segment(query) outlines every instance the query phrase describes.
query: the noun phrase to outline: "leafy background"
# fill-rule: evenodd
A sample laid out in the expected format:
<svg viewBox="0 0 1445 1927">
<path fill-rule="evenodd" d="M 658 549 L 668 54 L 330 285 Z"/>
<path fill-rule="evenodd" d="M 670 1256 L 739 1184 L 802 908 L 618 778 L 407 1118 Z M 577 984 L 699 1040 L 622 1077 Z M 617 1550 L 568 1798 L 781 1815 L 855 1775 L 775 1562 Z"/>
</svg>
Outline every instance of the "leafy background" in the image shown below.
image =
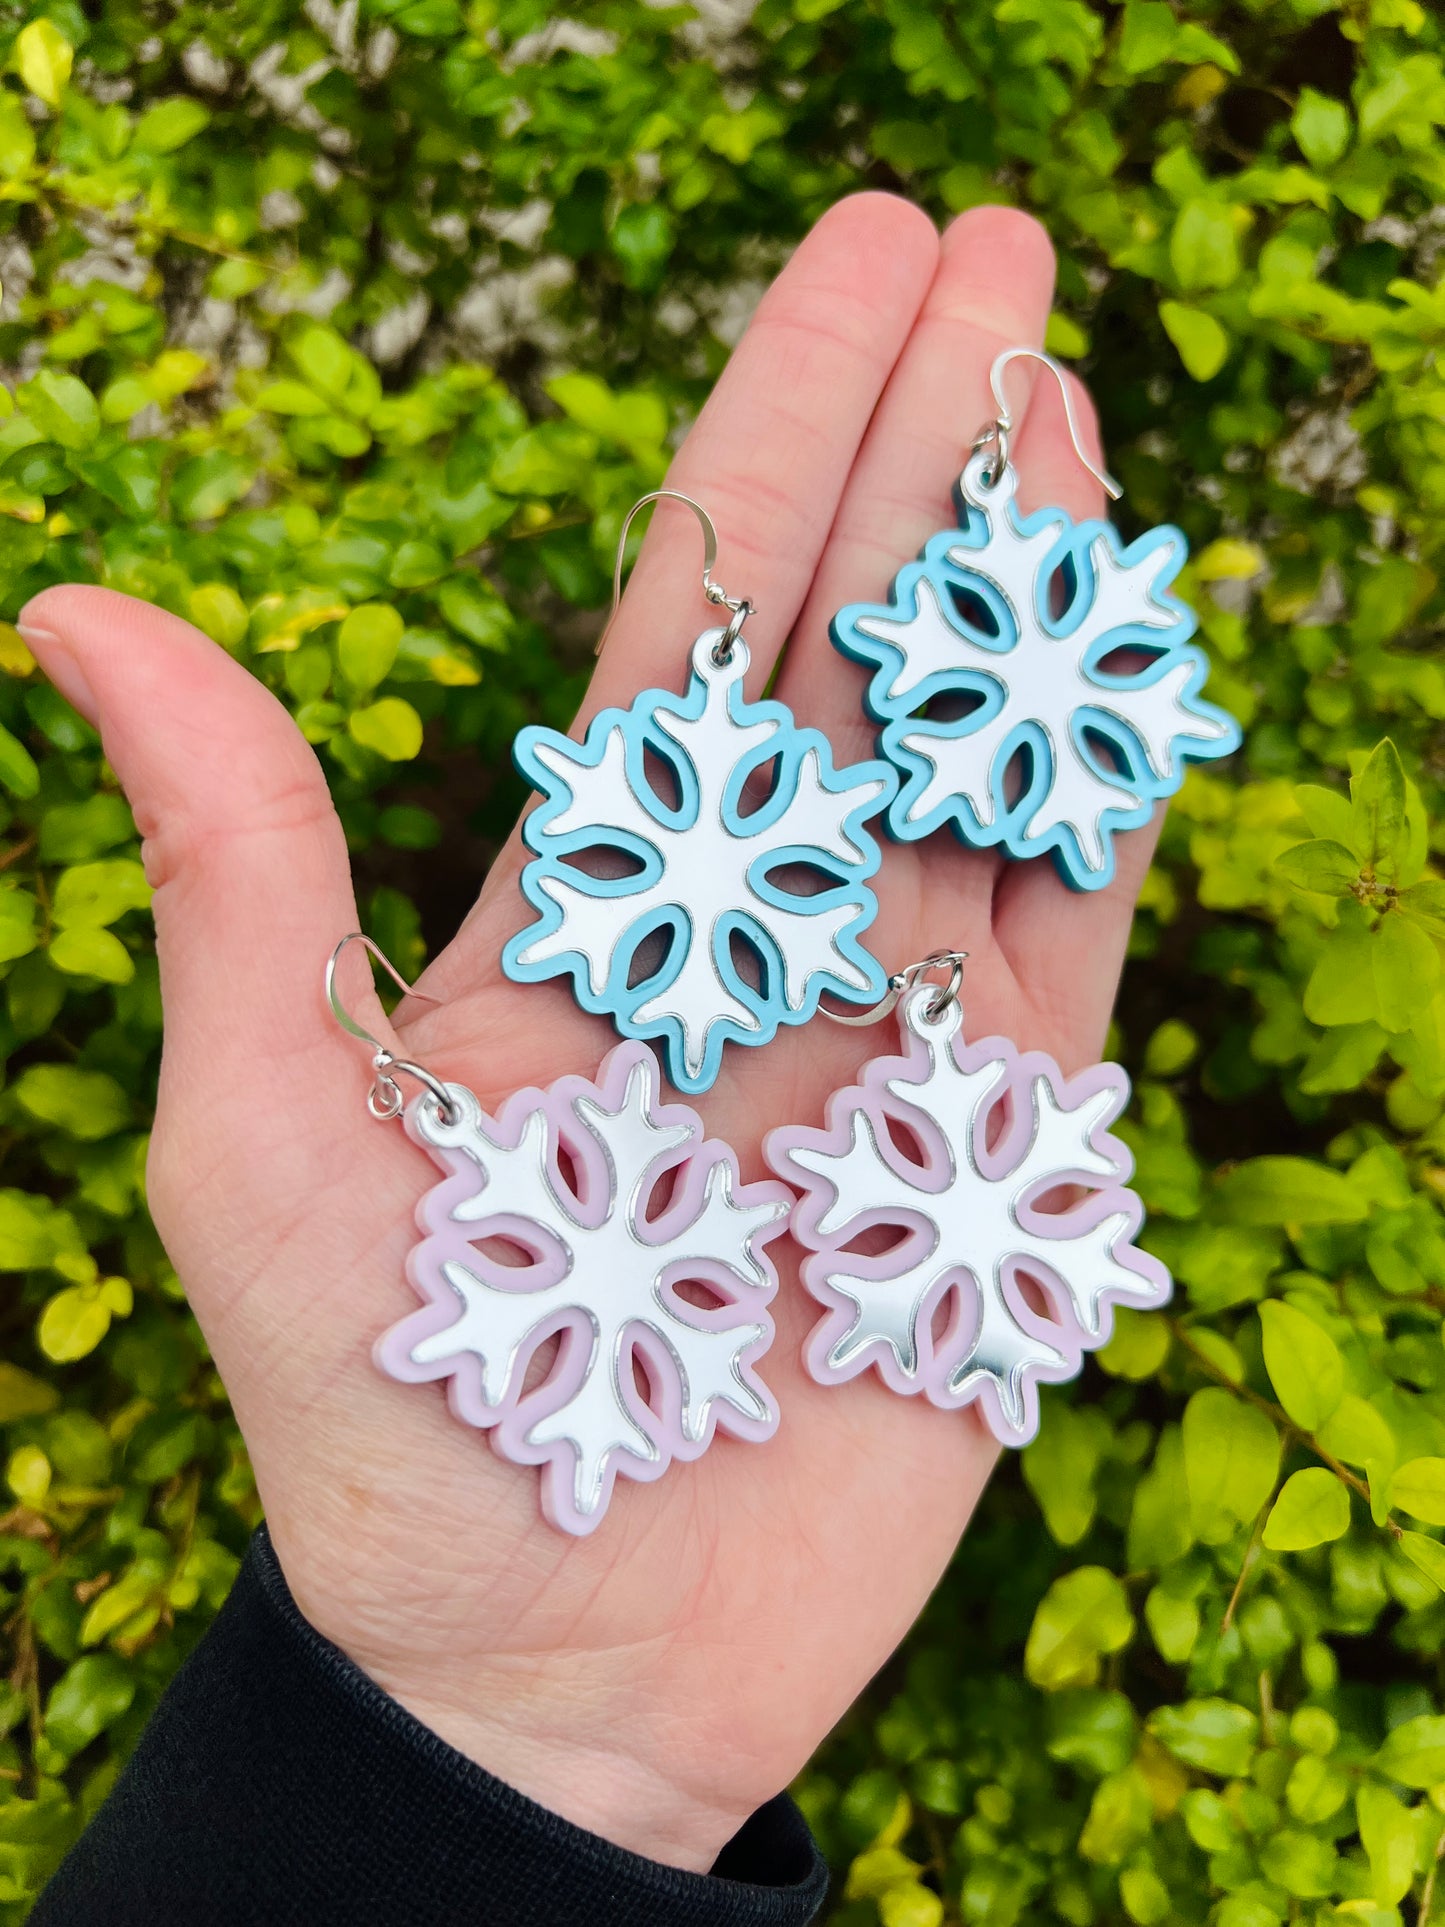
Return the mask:
<svg viewBox="0 0 1445 1927">
<path fill-rule="evenodd" d="M 8 614 L 48 582 L 95 578 L 185 613 L 284 697 L 329 768 L 373 930 L 405 969 L 449 933 L 519 799 L 505 751 L 523 719 L 567 721 L 585 675 L 618 526 L 721 366 L 758 289 L 818 212 L 860 183 L 900 186 L 940 216 L 981 200 L 1013 199 L 1047 221 L 1063 263 L 1051 342 L 1095 383 L 1130 530 L 1166 517 L 1185 526 L 1216 691 L 1248 728 L 1237 766 L 1190 777 L 1147 884 L 1116 1046 L 1138 1079 L 1133 1129 L 1153 1243 L 1180 1279 L 1171 1315 L 1130 1320 L 1075 1391 L 1050 1396 L 1041 1441 L 1000 1474 L 953 1570 L 897 1663 L 823 1750 L 800 1792 L 838 1871 L 834 1924 L 1340 1923 L 1376 1927 L 1444 1918 L 1445 1346 L 1445 1034 L 1440 553 L 1445 544 L 1443 25 L 1419 0 L 778 0 L 702 9 L 595 0 L 575 25 L 530 0 L 249 0 L 12 4 L 0 11 L 0 588 Z M 134 830 L 92 733 L 38 678 L 17 634 L 0 624 L 0 1051 L 4 1644 L 0 1756 L 0 1922 L 18 1922 L 224 1594 L 258 1510 L 237 1429 L 144 1210 L 141 1172 L 161 1015 Z"/>
</svg>

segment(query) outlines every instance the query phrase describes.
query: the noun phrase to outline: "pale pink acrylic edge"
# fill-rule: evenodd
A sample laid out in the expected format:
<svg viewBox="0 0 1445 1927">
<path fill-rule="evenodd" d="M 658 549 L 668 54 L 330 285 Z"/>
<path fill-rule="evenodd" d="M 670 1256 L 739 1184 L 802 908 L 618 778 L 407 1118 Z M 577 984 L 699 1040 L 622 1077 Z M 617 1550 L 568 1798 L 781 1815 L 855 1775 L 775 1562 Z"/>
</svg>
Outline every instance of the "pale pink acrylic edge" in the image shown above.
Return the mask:
<svg viewBox="0 0 1445 1927">
<path fill-rule="evenodd" d="M 777 1271 L 765 1247 L 788 1228 L 786 1211 L 752 1235 L 749 1246 L 766 1280 L 749 1294 L 746 1317 L 727 1319 L 728 1306 L 711 1313 L 688 1306 L 692 1320 L 761 1324 L 762 1334 L 739 1357 L 739 1375 L 766 1410 L 761 1421 L 714 1403 L 701 1438 L 689 1439 L 681 1428 L 681 1402 L 660 1348 L 639 1326 L 634 1337 L 665 1396 L 660 1417 L 624 1385 L 630 1415 L 658 1450 L 654 1461 L 613 1453 L 605 1467 L 600 1502 L 591 1514 L 579 1512 L 572 1497 L 574 1454 L 566 1441 L 537 1445 L 526 1434 L 569 1397 L 578 1366 L 575 1350 L 587 1327 L 582 1313 L 548 1328 L 563 1336 L 563 1351 L 544 1384 L 523 1396 L 520 1371 L 502 1402 L 493 1405 L 484 1398 L 480 1361 L 467 1352 L 424 1366 L 410 1356 L 416 1344 L 455 1323 L 459 1303 L 441 1268 L 448 1261 L 476 1256 L 470 1241 L 478 1229 L 452 1220 L 452 1209 L 479 1189 L 476 1165 L 461 1150 L 428 1144 L 415 1127 L 420 1097 L 405 1114 L 408 1133 L 447 1175 L 422 1196 L 415 1215 L 423 1237 L 407 1257 L 407 1277 L 424 1304 L 384 1332 L 373 1348 L 374 1361 L 385 1374 L 401 1382 L 420 1383 L 446 1378 L 448 1404 L 459 1421 L 489 1433 L 493 1449 L 508 1462 L 541 1468 L 541 1512 L 555 1528 L 580 1537 L 593 1532 L 606 1514 L 619 1474 L 643 1484 L 659 1479 L 672 1462 L 698 1459 L 720 1430 L 743 1441 L 764 1442 L 777 1430 L 777 1403 L 754 1369 L 776 1335 L 768 1305 L 777 1291 Z M 602 1182 L 602 1155 L 587 1131 L 578 1129 L 573 1104 L 580 1097 L 617 1109 L 633 1071 L 645 1063 L 656 1086 L 661 1074 L 647 1046 L 630 1040 L 611 1049 L 593 1080 L 576 1073 L 513 1093 L 495 1114 L 481 1113 L 484 1127 L 499 1144 L 516 1145 L 527 1117 L 540 1108 L 548 1117 L 554 1181 L 556 1134 L 564 1126 L 583 1179 L 583 1211 Z M 656 1170 L 682 1167 L 678 1190 L 653 1229 L 665 1236 L 670 1222 L 690 1222 L 701 1208 L 707 1177 L 719 1162 L 731 1169 L 734 1199 L 745 1207 L 794 1203 L 790 1189 L 771 1179 L 742 1184 L 732 1147 L 706 1136 L 703 1121 L 687 1104 L 657 1102 L 655 1094 L 647 1113 L 656 1123 L 688 1129 L 693 1140 Z M 488 1226 L 506 1229 L 501 1213 Z M 729 1273 L 716 1282 L 736 1289 Z"/>
<path fill-rule="evenodd" d="M 763 1153 L 772 1170 L 800 1192 L 789 1223 L 793 1238 L 810 1253 L 800 1266 L 803 1284 L 825 1310 L 804 1344 L 808 1373 L 820 1384 L 839 1386 L 873 1369 L 891 1390 L 906 1397 L 922 1394 L 940 1408 L 958 1410 L 977 1402 L 993 1435 L 1004 1445 L 1023 1446 L 1036 1435 L 1039 1422 L 1038 1385 L 1068 1381 L 1081 1370 L 1084 1353 L 1109 1342 L 1116 1304 L 1152 1309 L 1169 1301 L 1172 1277 L 1160 1260 L 1132 1244 L 1145 1219 L 1141 1200 L 1126 1184 L 1133 1170 L 1132 1153 L 1107 1127 L 1123 1112 L 1131 1092 L 1127 1074 L 1119 1065 L 1100 1063 L 1066 1080 L 1053 1057 L 1041 1051 L 1020 1052 L 1007 1038 L 991 1037 L 958 1049 L 957 1039 L 948 1046 L 962 1071 L 971 1072 L 1002 1059 L 1000 1085 L 1023 1094 L 1040 1075 L 1047 1079 L 1061 1105 L 1072 1108 L 1105 1088 L 1117 1099 L 1090 1131 L 1089 1144 L 1116 1166 L 1117 1180 L 1101 1188 L 1090 1174 L 1059 1172 L 1060 1183 L 1075 1177 L 1091 1191 L 1079 1206 L 1081 1229 L 1117 1213 L 1128 1218 L 1128 1238 L 1115 1248 L 1116 1260 L 1140 1277 L 1139 1296 L 1117 1290 L 1101 1295 L 1098 1331 L 1084 1331 L 1073 1318 L 1058 1322 L 1038 1320 L 1015 1290 L 1009 1305 L 1022 1324 L 1064 1355 L 1059 1366 L 1031 1368 L 1020 1387 L 1025 1416 L 1020 1426 L 1009 1423 L 990 1381 L 981 1380 L 955 1394 L 946 1387 L 959 1322 L 953 1321 L 936 1353 L 929 1332 L 928 1310 L 942 1295 L 946 1281 L 932 1293 L 919 1318 L 919 1372 L 904 1374 L 890 1346 L 877 1340 L 841 1367 L 828 1362 L 832 1349 L 854 1322 L 854 1307 L 830 1282 L 830 1272 L 839 1267 L 840 1243 L 879 1223 L 898 1225 L 895 1214 L 863 1213 L 848 1220 L 840 1235 L 826 1236 L 817 1229 L 835 1190 L 827 1180 L 797 1163 L 791 1154 L 800 1148 L 840 1155 L 851 1143 L 850 1119 L 861 1108 L 869 1117 L 880 1145 L 888 1142 L 885 1116 L 890 1109 L 927 1139 L 933 1126 L 886 1088 L 893 1079 L 916 1083 L 928 1066 L 928 1045 L 910 1031 L 906 1054 L 875 1057 L 865 1065 L 858 1083 L 835 1092 L 827 1102 L 824 1127 L 784 1126 L 766 1134 Z M 991 1150 L 977 1142 L 973 1152 L 985 1176 L 1006 1177 L 1028 1125 L 1027 1107 L 1018 1104 L 1012 1124 Z M 897 1267 L 901 1248 L 876 1259 L 847 1258 L 848 1271 L 888 1277 Z M 946 1183 L 941 1164 L 929 1174 Z"/>
</svg>

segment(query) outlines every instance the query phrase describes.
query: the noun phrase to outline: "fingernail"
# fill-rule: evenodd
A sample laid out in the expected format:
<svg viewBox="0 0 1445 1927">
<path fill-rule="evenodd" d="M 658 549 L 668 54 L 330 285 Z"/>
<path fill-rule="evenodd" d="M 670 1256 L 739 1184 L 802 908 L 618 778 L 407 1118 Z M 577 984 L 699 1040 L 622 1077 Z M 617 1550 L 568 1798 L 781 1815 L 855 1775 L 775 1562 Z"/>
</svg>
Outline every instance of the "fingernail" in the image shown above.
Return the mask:
<svg viewBox="0 0 1445 1927">
<path fill-rule="evenodd" d="M 65 641 L 53 632 L 21 621 L 16 624 L 17 631 L 36 657 L 46 675 L 62 696 L 93 726 L 98 721 L 98 706 L 88 680 L 75 654 Z"/>
</svg>

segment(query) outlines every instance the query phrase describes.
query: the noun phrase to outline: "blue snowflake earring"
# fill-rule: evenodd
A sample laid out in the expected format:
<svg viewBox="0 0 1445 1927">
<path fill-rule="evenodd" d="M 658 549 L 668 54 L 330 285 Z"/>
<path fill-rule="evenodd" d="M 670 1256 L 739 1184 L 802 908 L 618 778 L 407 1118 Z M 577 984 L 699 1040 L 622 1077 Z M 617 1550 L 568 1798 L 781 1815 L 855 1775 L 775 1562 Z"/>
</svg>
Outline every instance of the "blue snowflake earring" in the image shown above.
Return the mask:
<svg viewBox="0 0 1445 1927">
<path fill-rule="evenodd" d="M 940 533 L 895 577 L 888 604 L 845 606 L 831 625 L 835 646 L 873 671 L 864 702 L 880 729 L 879 749 L 903 776 L 886 824 L 898 840 L 915 841 L 948 823 L 970 847 L 1001 847 L 1015 860 L 1050 854 L 1066 882 L 1080 891 L 1103 888 L 1114 875 L 1113 833 L 1145 824 L 1156 801 L 1178 791 L 1188 762 L 1223 757 L 1239 747 L 1240 731 L 1231 716 L 1200 698 L 1208 661 L 1189 641 L 1197 625 L 1193 611 L 1169 591 L 1188 554 L 1182 531 L 1161 525 L 1126 547 L 1108 521 L 1075 522 L 1059 508 L 1020 518 L 1013 504 L 1018 477 L 1007 455 L 1012 421 L 1000 383 L 1014 358 L 1039 359 L 1060 381 L 1075 452 L 1114 500 L 1122 491 L 1082 450 L 1060 365 L 1037 349 L 1013 347 L 995 359 L 990 378 L 998 417 L 979 437 L 955 491 L 959 526 Z"/>
<path fill-rule="evenodd" d="M 824 991 L 856 1005 L 874 1002 L 886 990 L 886 972 L 860 941 L 878 906 L 867 882 L 881 861 L 877 842 L 865 825 L 894 799 L 898 779 L 889 764 L 873 761 L 836 771 L 827 741 L 775 701 L 749 702 L 742 691 L 749 655 L 741 631 L 753 607 L 712 582 L 717 536 L 703 508 L 677 491 L 659 490 L 637 502 L 622 528 L 614 587 L 615 614 L 628 526 L 640 508 L 666 495 L 696 511 L 705 535 L 704 593 L 731 618 L 696 638 L 686 694 L 644 689 L 627 709 L 610 708 L 595 716 L 581 744 L 545 727 L 524 728 L 514 744 L 515 762 L 543 799 L 526 820 L 522 835 L 533 855 L 520 882 L 538 916 L 503 949 L 505 973 L 521 983 L 569 975 L 582 1007 L 609 1016 L 624 1037 L 660 1040 L 670 1081 L 683 1092 L 699 1093 L 714 1083 L 726 1041 L 757 1045 L 812 1016 Z"/>
</svg>

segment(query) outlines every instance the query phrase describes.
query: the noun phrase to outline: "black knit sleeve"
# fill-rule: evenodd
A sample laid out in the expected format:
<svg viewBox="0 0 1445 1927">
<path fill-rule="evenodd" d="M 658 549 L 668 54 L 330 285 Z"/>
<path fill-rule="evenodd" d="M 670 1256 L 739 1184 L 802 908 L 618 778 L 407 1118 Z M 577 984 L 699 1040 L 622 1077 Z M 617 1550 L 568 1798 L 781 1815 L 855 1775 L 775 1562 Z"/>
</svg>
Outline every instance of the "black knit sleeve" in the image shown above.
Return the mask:
<svg viewBox="0 0 1445 1927">
<path fill-rule="evenodd" d="M 781 1795 L 751 1817 L 708 1876 L 685 1873 L 628 1853 L 550 1813 L 456 1752 L 388 1696 L 308 1624 L 294 1604 L 264 1530 L 258 1533 L 227 1604 L 169 1689 L 115 1789 L 40 1898 L 31 1927 L 352 1927 L 402 1923 L 409 1927 L 730 1927 L 802 1927 L 814 1918 L 824 1894 L 825 1871 L 797 1808 Z"/>
</svg>

